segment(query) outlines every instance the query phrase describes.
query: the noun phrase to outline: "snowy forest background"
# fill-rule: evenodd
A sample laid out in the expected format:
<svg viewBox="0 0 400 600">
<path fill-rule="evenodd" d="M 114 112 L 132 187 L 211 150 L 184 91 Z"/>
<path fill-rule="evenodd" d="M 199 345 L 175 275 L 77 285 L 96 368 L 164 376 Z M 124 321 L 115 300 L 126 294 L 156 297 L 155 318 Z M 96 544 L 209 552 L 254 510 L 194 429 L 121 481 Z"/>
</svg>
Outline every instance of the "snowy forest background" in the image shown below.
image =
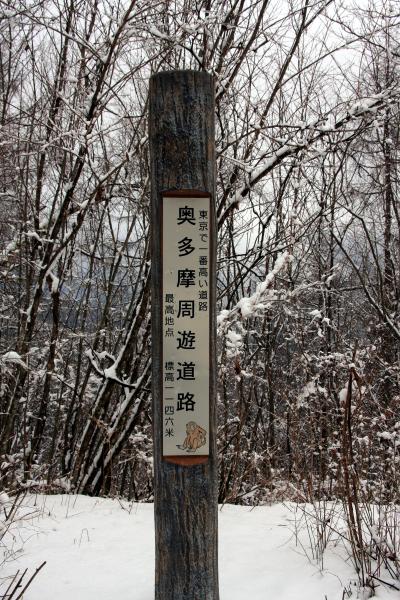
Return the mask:
<svg viewBox="0 0 400 600">
<path fill-rule="evenodd" d="M 400 11 L 397 2 L 308 0 L 175 0 L 63 0 L 7 0 L 0 3 L 0 421 L 1 489 L 14 493 L 29 489 L 117 496 L 136 501 L 152 501 L 152 439 L 150 337 L 149 173 L 148 169 L 147 100 L 149 76 L 161 70 L 190 68 L 214 73 L 216 81 L 219 357 L 219 502 L 260 503 L 283 499 L 306 501 L 342 499 L 349 519 L 349 538 L 362 566 L 367 559 L 359 523 L 366 517 L 359 507 L 374 503 L 387 506 L 399 502 L 400 420 L 400 228 L 399 181 Z M 392 513 L 380 522 L 388 543 L 376 550 L 393 574 L 399 573 L 398 526 Z"/>
</svg>

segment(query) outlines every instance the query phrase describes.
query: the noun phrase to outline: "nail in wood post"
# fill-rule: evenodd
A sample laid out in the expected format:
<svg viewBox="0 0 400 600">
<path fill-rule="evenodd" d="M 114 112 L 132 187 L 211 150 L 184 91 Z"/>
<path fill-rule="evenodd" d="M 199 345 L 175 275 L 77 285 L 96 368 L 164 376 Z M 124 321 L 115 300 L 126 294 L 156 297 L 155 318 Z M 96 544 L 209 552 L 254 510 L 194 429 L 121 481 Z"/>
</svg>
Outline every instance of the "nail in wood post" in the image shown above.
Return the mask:
<svg viewBox="0 0 400 600">
<path fill-rule="evenodd" d="M 149 128 L 151 163 L 152 296 L 152 327 L 154 462 L 156 561 L 155 600 L 218 600 L 217 523 L 216 396 L 216 363 L 215 270 L 216 240 L 215 209 L 214 92 L 214 80 L 208 73 L 189 71 L 172 71 L 155 74 L 150 81 Z"/>
</svg>

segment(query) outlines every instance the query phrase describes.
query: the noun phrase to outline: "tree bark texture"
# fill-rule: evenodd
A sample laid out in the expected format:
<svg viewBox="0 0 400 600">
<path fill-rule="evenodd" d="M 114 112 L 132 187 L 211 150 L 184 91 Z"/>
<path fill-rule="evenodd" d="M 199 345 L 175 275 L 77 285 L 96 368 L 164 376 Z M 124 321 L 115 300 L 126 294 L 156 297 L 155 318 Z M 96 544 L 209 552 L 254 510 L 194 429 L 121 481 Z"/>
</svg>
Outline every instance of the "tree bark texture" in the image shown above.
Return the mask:
<svg viewBox="0 0 400 600">
<path fill-rule="evenodd" d="M 171 71 L 155 74 L 150 81 L 149 112 L 149 128 L 151 163 L 152 283 L 152 348 L 153 376 L 152 381 L 154 444 L 154 489 L 156 547 L 155 600 L 218 600 L 217 517 L 216 396 L 215 252 L 216 248 L 215 203 L 214 97 L 214 79 L 206 72 L 184 71 Z M 210 455 L 202 464 L 175 464 L 162 459 L 162 382 L 163 366 L 161 360 L 162 341 L 161 252 L 161 211 L 162 193 L 176 190 L 199 191 L 211 194 L 212 259 L 210 266 L 210 300 L 211 342 L 210 383 Z"/>
</svg>

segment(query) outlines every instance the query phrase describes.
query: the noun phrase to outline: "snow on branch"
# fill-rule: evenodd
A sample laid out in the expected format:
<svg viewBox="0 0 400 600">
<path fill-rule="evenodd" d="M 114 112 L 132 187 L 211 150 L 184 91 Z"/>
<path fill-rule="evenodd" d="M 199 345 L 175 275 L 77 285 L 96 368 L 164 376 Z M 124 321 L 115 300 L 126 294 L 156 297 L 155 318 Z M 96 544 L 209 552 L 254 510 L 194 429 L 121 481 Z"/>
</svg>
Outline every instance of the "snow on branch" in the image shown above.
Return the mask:
<svg viewBox="0 0 400 600">
<path fill-rule="evenodd" d="M 117 374 L 117 368 L 118 361 L 116 361 L 108 367 L 103 369 L 100 367 L 95 357 L 96 353 L 89 349 L 85 354 L 88 358 L 93 368 L 99 376 L 106 380 L 111 380 L 120 385 L 131 390 L 135 390 L 137 387 L 137 383 L 131 384 L 129 381 L 120 379 Z M 110 356 L 108 354 L 108 359 Z"/>
<path fill-rule="evenodd" d="M 218 334 L 222 334 L 232 322 L 237 317 L 244 319 L 258 315 L 259 311 L 263 311 L 269 307 L 273 297 L 270 291 L 271 286 L 279 272 L 289 263 L 293 260 L 293 256 L 287 250 L 278 256 L 273 268 L 262 282 L 258 284 L 255 292 L 250 297 L 244 297 L 230 310 L 222 310 L 217 317 Z"/>
<path fill-rule="evenodd" d="M 4 364 L 9 363 L 16 364 L 27 370 L 28 370 L 28 367 L 21 357 L 17 352 L 13 351 L 8 351 L 0 357 L 0 364 L 2 363 Z"/>
<path fill-rule="evenodd" d="M 292 140 L 286 143 L 275 152 L 258 167 L 249 173 L 245 185 L 234 194 L 223 211 L 218 224 L 220 228 L 231 211 L 231 210 L 239 208 L 241 202 L 249 193 L 254 186 L 286 158 L 297 155 L 300 151 L 310 147 L 333 132 L 341 130 L 347 123 L 373 115 L 379 110 L 395 99 L 399 94 L 399 90 L 396 90 L 392 87 L 378 94 L 357 101 L 348 109 L 345 115 L 328 127 L 322 126 L 318 129 L 318 122 L 314 120 L 306 125 L 302 124 L 301 131 L 317 132 L 307 140 L 304 135 L 297 142 Z M 320 120 L 321 125 L 327 121 L 326 117 Z"/>
</svg>

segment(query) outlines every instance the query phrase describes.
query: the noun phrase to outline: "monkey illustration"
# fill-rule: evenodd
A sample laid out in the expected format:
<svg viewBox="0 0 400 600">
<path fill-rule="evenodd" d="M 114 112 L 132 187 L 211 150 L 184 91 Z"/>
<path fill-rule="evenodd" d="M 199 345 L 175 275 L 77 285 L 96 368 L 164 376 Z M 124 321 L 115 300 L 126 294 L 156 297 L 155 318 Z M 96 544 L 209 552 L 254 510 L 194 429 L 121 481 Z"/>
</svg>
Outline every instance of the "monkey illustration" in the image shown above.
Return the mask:
<svg viewBox="0 0 400 600">
<path fill-rule="evenodd" d="M 180 449 L 185 450 L 188 452 L 195 452 L 197 449 L 206 444 L 206 431 L 192 420 L 186 424 L 186 437 L 182 445 L 176 445 Z"/>
</svg>

